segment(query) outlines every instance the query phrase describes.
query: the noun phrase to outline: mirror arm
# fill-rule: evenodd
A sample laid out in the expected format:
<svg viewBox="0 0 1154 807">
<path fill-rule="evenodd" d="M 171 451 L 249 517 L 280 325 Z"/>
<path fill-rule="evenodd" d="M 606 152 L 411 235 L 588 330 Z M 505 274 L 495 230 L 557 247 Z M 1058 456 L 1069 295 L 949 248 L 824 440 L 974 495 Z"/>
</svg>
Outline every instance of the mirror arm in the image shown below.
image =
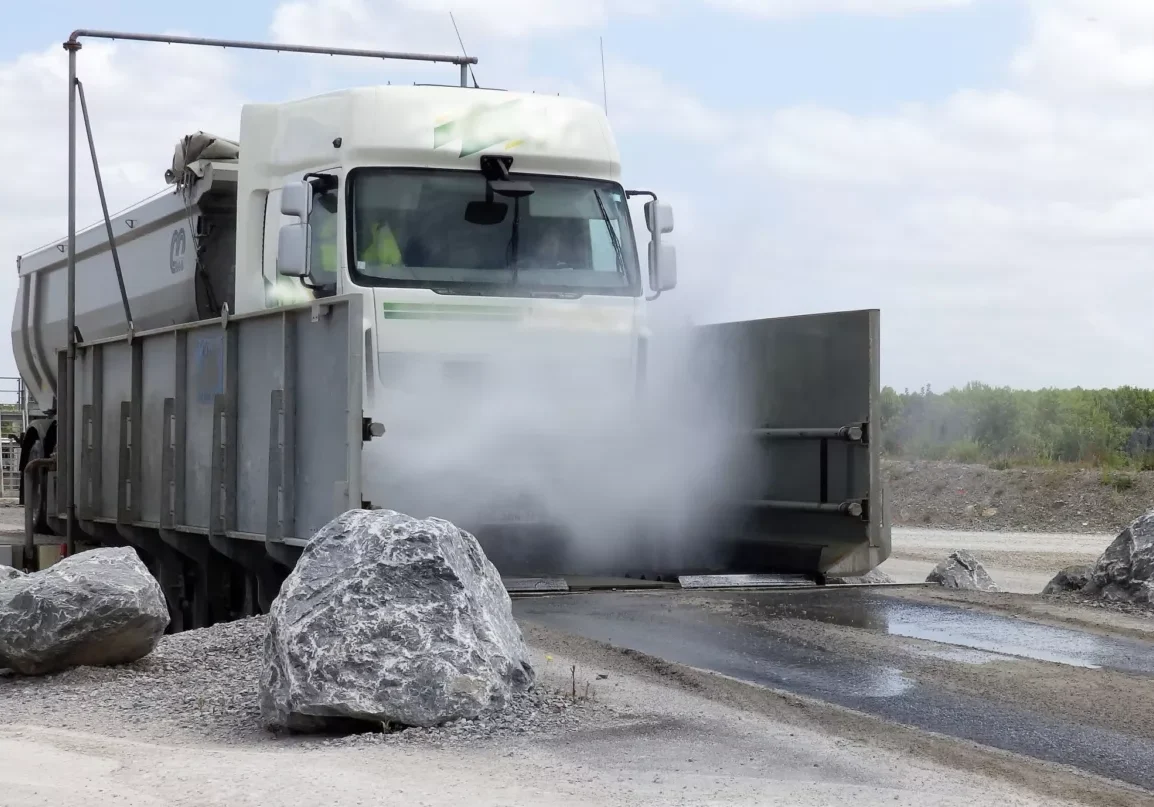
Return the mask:
<svg viewBox="0 0 1154 807">
<path fill-rule="evenodd" d="M 336 190 L 339 185 L 339 180 L 335 175 L 327 173 L 310 172 L 302 175 L 302 181 L 306 181 L 322 192 L 326 192 Z"/>
</svg>

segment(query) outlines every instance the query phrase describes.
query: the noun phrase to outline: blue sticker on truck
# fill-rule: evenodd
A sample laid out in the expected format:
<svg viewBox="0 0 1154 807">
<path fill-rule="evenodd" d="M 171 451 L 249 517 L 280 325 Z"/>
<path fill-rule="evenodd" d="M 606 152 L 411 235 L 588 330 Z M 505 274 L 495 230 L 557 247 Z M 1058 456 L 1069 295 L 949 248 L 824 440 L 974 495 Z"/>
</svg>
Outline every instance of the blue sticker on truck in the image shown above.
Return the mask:
<svg viewBox="0 0 1154 807">
<path fill-rule="evenodd" d="M 201 404 L 212 405 L 216 396 L 224 393 L 224 355 L 223 334 L 197 336 L 193 353 L 193 382 L 197 401 Z"/>
</svg>

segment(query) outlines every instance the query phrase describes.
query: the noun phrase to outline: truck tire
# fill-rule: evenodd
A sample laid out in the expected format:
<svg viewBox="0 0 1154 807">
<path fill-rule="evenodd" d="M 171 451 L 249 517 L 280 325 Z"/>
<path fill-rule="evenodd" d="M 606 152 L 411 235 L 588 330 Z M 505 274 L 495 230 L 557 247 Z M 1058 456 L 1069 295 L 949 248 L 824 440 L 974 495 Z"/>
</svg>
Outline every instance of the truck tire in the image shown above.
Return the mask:
<svg viewBox="0 0 1154 807">
<path fill-rule="evenodd" d="M 35 532 L 48 532 L 47 517 L 47 499 L 42 490 L 34 502 L 26 501 L 24 470 L 29 462 L 35 459 L 52 456 L 55 446 L 55 422 L 48 429 L 43 439 L 35 428 L 31 429 L 25 434 L 21 452 L 19 489 L 20 495 L 20 504 L 26 507 L 30 506 L 34 508 L 34 518 Z"/>
</svg>

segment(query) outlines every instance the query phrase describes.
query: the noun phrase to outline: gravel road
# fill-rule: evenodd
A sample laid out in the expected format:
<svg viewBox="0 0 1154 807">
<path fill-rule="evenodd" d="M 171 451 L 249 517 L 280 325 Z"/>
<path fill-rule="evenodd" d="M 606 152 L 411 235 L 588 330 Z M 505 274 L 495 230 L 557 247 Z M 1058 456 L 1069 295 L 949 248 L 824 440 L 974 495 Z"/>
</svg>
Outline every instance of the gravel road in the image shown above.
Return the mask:
<svg viewBox="0 0 1154 807">
<path fill-rule="evenodd" d="M 438 730 L 334 737 L 274 737 L 261 729 L 255 698 L 263 622 L 259 618 L 166 638 L 148 659 L 119 669 L 83 669 L 34 680 L 0 674 L 0 798 L 5 807 L 144 805 L 353 805 L 393 801 L 410 805 L 820 805 L 851 801 L 856 805 L 1154 805 L 1154 795 L 1042 762 L 846 708 L 617 649 L 537 624 L 523 623 L 542 682 L 538 693 L 504 713 Z M 1113 722 L 1131 732 L 1149 732 L 1150 704 L 1132 710 L 1134 677 L 1125 671 L 1089 670 L 1032 660 L 976 660 L 923 639 L 876 633 L 874 629 L 788 618 L 777 627 L 781 641 L 809 648 L 820 656 L 847 655 L 846 675 L 883 662 L 896 664 L 931 693 L 978 700 L 992 694 L 991 709 L 1023 708 L 1060 717 L 1082 715 L 1101 730 Z M 1114 535 L 894 528 L 894 556 L 881 568 L 901 581 L 918 582 L 953 548 L 974 550 L 1004 590 L 1035 594 L 1064 565 L 1093 562 Z M 1047 598 L 900 589 L 893 597 L 945 598 L 959 607 L 1150 641 L 1150 617 L 1106 613 Z M 19 509 L 0 507 L 0 520 L 19 524 Z"/>
<path fill-rule="evenodd" d="M 231 678 L 245 665 L 219 660 L 216 676 L 201 672 L 201 690 L 215 693 L 201 705 L 187 669 L 169 652 L 143 688 L 136 679 L 116 681 L 122 671 L 71 674 L 66 685 L 47 678 L 32 686 L 0 682 L 0 787 L 6 807 L 229 804 L 238 806 L 275 803 L 280 807 L 398 803 L 409 805 L 822 805 L 849 802 L 859 805 L 1024 805 L 1125 804 L 1134 793 L 1088 781 L 1063 769 L 987 751 L 845 711 L 622 652 L 532 625 L 525 628 L 546 691 L 590 690 L 589 714 L 531 731 L 491 732 L 471 737 L 415 735 L 413 740 L 388 741 L 375 734 L 336 740 L 320 738 L 272 738 L 253 727 L 247 697 L 222 694 L 229 687 L 244 693 L 253 682 Z M 240 650 L 255 625 L 221 632 L 217 655 Z M 226 702 L 242 708 L 218 715 Z M 210 648 L 202 635 L 194 646 Z"/>
<path fill-rule="evenodd" d="M 905 528 L 895 527 L 892 532 L 893 554 L 879 568 L 899 582 L 923 582 L 931 569 L 953 549 L 969 549 L 984 564 L 999 587 L 1008 592 L 1038 594 L 1059 570 L 1069 565 L 1093 563 L 1116 536 L 1109 534 L 1003 532 Z"/>
<path fill-rule="evenodd" d="M 244 744 L 267 740 L 270 736 L 261 728 L 258 701 L 258 686 L 266 619 L 257 617 L 162 637 L 155 651 L 139 662 L 115 668 L 77 668 L 38 679 L 0 672 L 0 699 L 5 717 L 13 722 L 34 719 L 60 728 L 99 732 L 128 739 L 150 739 L 165 741 L 181 734 L 221 744 Z M 574 697 L 575 682 L 571 682 L 569 696 L 545 687 L 519 699 L 506 711 L 434 730 L 415 729 L 327 742 L 379 742 L 402 745 L 417 742 L 451 742 L 561 732 L 611 721 L 611 715 L 580 692 Z"/>
</svg>

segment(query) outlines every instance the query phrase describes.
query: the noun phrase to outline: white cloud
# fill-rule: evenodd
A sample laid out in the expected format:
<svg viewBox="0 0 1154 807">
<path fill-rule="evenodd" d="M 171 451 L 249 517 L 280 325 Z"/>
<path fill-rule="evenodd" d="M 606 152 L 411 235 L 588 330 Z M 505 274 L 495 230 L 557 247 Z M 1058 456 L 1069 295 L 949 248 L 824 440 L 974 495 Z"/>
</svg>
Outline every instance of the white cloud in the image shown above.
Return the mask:
<svg viewBox="0 0 1154 807">
<path fill-rule="evenodd" d="M 480 85 L 527 91 L 558 92 L 566 84 L 532 74 L 528 64 L 534 44 L 547 39 L 561 48 L 571 47 L 576 36 L 587 34 L 587 56 L 596 58 L 598 44 L 593 32 L 603 28 L 610 17 L 653 14 L 667 0 L 591 0 L 583 3 L 566 0 L 428 0 L 290 0 L 277 7 L 270 26 L 271 35 L 276 41 L 458 56 L 462 52 L 450 14 L 451 10 L 469 55 L 481 58 L 473 73 Z M 312 80 L 317 90 L 368 82 L 401 81 L 457 82 L 458 75 L 456 66 L 398 61 L 376 63 L 362 59 L 335 58 L 324 62 L 318 72 L 314 63 L 302 64 L 297 83 Z"/>
<path fill-rule="evenodd" d="M 883 311 L 883 378 L 891 383 L 940 387 L 974 378 L 1019 385 L 1152 383 L 1147 368 L 1154 365 L 1154 322 L 1147 312 L 1154 258 L 1154 110 L 1143 99 L 1154 87 L 1154 4 L 1143 0 L 1023 0 L 1032 15 L 1028 34 L 1007 65 L 1002 87 L 960 90 L 936 103 L 910 104 L 884 115 L 864 115 L 811 104 L 779 109 L 725 110 L 668 82 L 655 67 L 609 61 L 609 108 L 620 137 L 693 156 L 699 170 L 687 172 L 679 162 L 647 178 L 625 171 L 676 202 L 682 284 L 657 304 L 662 312 L 692 310 L 711 319 L 879 306 Z M 471 52 L 484 56 L 478 75 L 482 83 L 558 90 L 600 100 L 600 74 L 575 88 L 527 75 L 529 35 L 559 43 L 602 25 L 610 15 L 652 13 L 664 0 L 637 0 L 621 12 L 617 4 L 544 2 L 294 0 L 279 7 L 271 28 L 276 39 L 455 53 L 458 48 L 447 13 L 451 6 Z M 234 134 L 240 100 L 227 93 L 237 75 L 226 53 L 173 47 L 86 44 L 81 56 L 107 186 L 115 209 L 158 189 L 175 139 L 199 127 Z M 0 255 L 11 256 L 64 233 L 64 52 L 57 45 L 0 66 L 0 112 L 10 193 L 0 201 Z M 950 1 L 712 0 L 738 12 L 778 15 L 815 12 L 890 13 L 950 7 Z M 85 151 L 80 152 L 80 221 L 89 224 L 99 216 Z M 348 83 L 336 60 L 309 58 L 305 79 Z M 0 299 L 11 299 L 15 272 L 0 273 Z M 6 347 L 0 355 L 0 375 L 13 371 Z"/>
<path fill-rule="evenodd" d="M 239 100 L 230 90 L 236 84 L 229 56 L 214 50 L 85 41 L 78 58 L 78 75 L 85 88 L 104 185 L 111 211 L 115 212 L 165 187 L 163 176 L 179 138 L 199 129 L 235 136 L 239 127 Z M 14 301 L 17 285 L 15 257 L 66 235 L 67 58 L 59 43 L 0 64 L 0 131 L 4 132 L 2 151 L 6 192 L 0 198 L 0 253 L 7 268 L 0 273 L 0 298 L 7 307 Z M 101 215 L 82 120 L 77 112 L 77 220 L 79 228 L 99 221 Z M 0 375 L 16 374 L 7 328 L 0 352 Z"/>
<path fill-rule="evenodd" d="M 727 319 L 867 307 L 883 309 L 883 379 L 890 383 L 942 387 L 975 379 L 1019 385 L 1149 385 L 1154 358 L 1154 323 L 1148 312 L 1154 262 L 1154 111 L 1138 92 L 1154 88 L 1154 5 L 1145 1 L 1040 0 L 1031 6 L 1030 35 L 1016 51 L 1002 88 L 961 90 L 936 103 L 910 104 L 886 115 L 863 115 L 815 105 L 725 114 L 637 69 L 647 81 L 617 82 L 616 118 L 703 145 L 697 155 L 716 153 L 713 204 L 697 204 L 700 234 L 691 239 L 680 233 L 684 284 L 705 319 Z"/>
<path fill-rule="evenodd" d="M 728 115 L 710 107 L 698 98 L 665 81 L 658 69 L 610 59 L 606 66 L 611 123 L 618 135 L 637 131 L 660 132 L 670 137 L 695 141 L 723 140 L 732 125 Z M 600 102 L 600 84 L 597 78 L 597 92 L 586 92 Z M 614 102 L 617 97 L 625 99 L 625 103 L 619 106 Z"/>
<path fill-rule="evenodd" d="M 887 16 L 964 7 L 971 4 L 974 0 L 706 0 L 710 5 L 742 13 L 771 18 L 786 18 L 827 13 Z"/>
<path fill-rule="evenodd" d="M 1034 38 L 1014 57 L 1013 68 L 1016 77 L 1049 94 L 1122 93 L 1147 92 L 1154 88 L 1154 4 L 1140 0 L 1034 0 L 1036 27 Z"/>
<path fill-rule="evenodd" d="M 458 53 L 459 47 L 450 17 L 452 11 L 466 45 L 473 51 L 479 38 L 501 40 L 507 44 L 531 35 L 552 35 L 579 29 L 598 28 L 605 25 L 611 15 L 651 14 L 661 7 L 662 0 L 587 0 L 583 2 L 568 0 L 292 0 L 277 7 L 271 27 L 274 35 L 280 41 L 337 42 L 365 47 L 410 51 Z"/>
</svg>

